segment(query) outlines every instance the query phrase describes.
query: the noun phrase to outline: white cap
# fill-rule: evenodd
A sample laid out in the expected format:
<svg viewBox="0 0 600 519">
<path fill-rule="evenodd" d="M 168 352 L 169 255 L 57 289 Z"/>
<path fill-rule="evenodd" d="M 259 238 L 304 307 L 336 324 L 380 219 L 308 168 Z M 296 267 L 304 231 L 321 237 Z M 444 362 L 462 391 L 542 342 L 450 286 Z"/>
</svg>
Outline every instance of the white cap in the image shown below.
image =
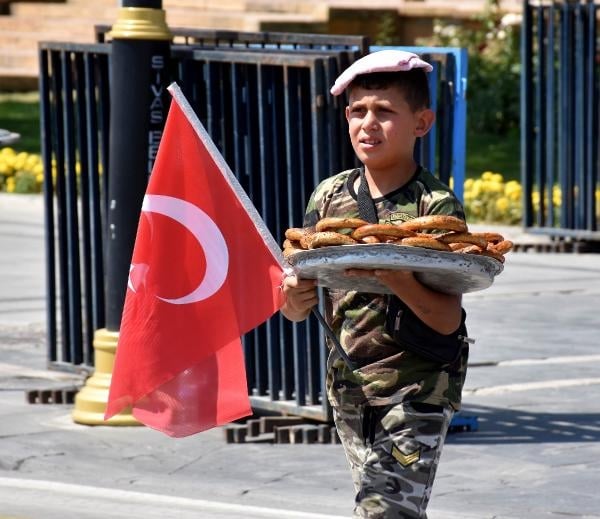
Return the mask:
<svg viewBox="0 0 600 519">
<path fill-rule="evenodd" d="M 329 93 L 335 96 L 340 95 L 358 75 L 380 72 L 387 72 L 406 71 L 416 68 L 423 68 L 426 72 L 430 72 L 433 68 L 430 64 L 424 61 L 416 54 L 409 52 L 389 49 L 371 53 L 357 60 L 344 71 L 336 80 Z"/>
</svg>

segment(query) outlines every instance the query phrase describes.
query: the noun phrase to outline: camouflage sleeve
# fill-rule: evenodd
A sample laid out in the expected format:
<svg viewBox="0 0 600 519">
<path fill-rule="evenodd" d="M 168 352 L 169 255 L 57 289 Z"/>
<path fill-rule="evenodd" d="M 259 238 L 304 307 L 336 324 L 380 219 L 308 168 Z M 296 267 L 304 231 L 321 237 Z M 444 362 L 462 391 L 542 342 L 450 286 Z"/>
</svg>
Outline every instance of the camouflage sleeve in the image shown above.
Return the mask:
<svg viewBox="0 0 600 519">
<path fill-rule="evenodd" d="M 429 193 L 424 199 L 427 205 L 425 214 L 432 215 L 436 214 L 454 216 L 465 220 L 465 215 L 463 207 L 461 203 L 453 192 L 448 186 L 432 176 L 424 176 L 428 182 Z"/>
<path fill-rule="evenodd" d="M 466 220 L 464 209 L 462 205 L 452 192 L 448 192 L 443 196 L 437 197 L 433 199 L 430 206 L 428 207 L 427 214 L 432 215 L 436 214 L 453 216 Z"/>
<path fill-rule="evenodd" d="M 320 190 L 317 188 L 312 194 L 307 205 L 304 220 L 303 226 L 306 227 L 314 226 L 321 218 L 319 211 L 317 208 L 316 193 Z"/>
<path fill-rule="evenodd" d="M 320 182 L 313 192 L 306 207 L 304 222 L 304 226 L 314 226 L 322 218 L 326 215 L 329 204 L 333 196 L 340 191 L 343 187 L 346 179 L 351 170 L 346 171 L 330 177 Z"/>
</svg>

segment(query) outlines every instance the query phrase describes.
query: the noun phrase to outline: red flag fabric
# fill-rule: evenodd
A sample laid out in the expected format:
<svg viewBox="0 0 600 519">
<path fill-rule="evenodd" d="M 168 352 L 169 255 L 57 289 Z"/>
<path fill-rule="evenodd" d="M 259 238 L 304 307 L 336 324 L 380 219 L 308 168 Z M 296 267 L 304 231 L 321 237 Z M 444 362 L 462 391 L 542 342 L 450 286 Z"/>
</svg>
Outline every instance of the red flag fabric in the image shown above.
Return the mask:
<svg viewBox="0 0 600 519">
<path fill-rule="evenodd" d="M 251 413 L 240 337 L 266 320 L 281 307 L 283 300 L 280 288 L 283 270 L 271 242 L 265 240 L 264 226 L 257 225 L 257 216 L 248 211 L 248 199 L 240 196 L 240 188 L 197 119 L 191 121 L 189 104 L 175 91 L 154 167 L 144 199 L 134 248 L 105 420 L 130 406 L 134 417 L 148 426 L 175 437 L 185 436 L 227 423 Z"/>
</svg>

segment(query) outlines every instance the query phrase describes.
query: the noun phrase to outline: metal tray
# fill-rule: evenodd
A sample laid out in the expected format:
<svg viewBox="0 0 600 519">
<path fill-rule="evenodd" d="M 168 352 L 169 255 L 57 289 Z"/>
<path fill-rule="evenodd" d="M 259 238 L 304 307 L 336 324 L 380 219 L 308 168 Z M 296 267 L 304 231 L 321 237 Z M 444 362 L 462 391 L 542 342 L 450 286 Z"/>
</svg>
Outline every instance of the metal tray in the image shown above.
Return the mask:
<svg viewBox="0 0 600 519">
<path fill-rule="evenodd" d="M 286 259 L 300 278 L 317 279 L 319 286 L 373 293 L 390 293 L 389 289 L 375 279 L 365 278 L 350 278 L 344 275 L 344 271 L 349 268 L 409 270 L 415 272 L 417 279 L 434 290 L 450 294 L 461 294 L 485 289 L 492 285 L 495 277 L 503 271 L 503 264 L 490 257 L 452 252 L 437 251 L 429 249 L 391 244 L 359 244 L 353 245 L 332 246 L 297 252 Z"/>
</svg>

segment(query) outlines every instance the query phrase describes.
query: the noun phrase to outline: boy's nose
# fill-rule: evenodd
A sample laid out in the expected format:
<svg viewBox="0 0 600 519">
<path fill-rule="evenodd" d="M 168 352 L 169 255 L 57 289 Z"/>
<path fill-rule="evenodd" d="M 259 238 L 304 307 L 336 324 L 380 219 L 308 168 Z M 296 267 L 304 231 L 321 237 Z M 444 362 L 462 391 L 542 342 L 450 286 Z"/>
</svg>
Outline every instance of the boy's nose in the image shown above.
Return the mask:
<svg viewBox="0 0 600 519">
<path fill-rule="evenodd" d="M 363 121 L 363 127 L 368 129 L 372 129 L 377 128 L 378 124 L 377 118 L 373 112 L 367 112 L 367 113 Z"/>
</svg>

